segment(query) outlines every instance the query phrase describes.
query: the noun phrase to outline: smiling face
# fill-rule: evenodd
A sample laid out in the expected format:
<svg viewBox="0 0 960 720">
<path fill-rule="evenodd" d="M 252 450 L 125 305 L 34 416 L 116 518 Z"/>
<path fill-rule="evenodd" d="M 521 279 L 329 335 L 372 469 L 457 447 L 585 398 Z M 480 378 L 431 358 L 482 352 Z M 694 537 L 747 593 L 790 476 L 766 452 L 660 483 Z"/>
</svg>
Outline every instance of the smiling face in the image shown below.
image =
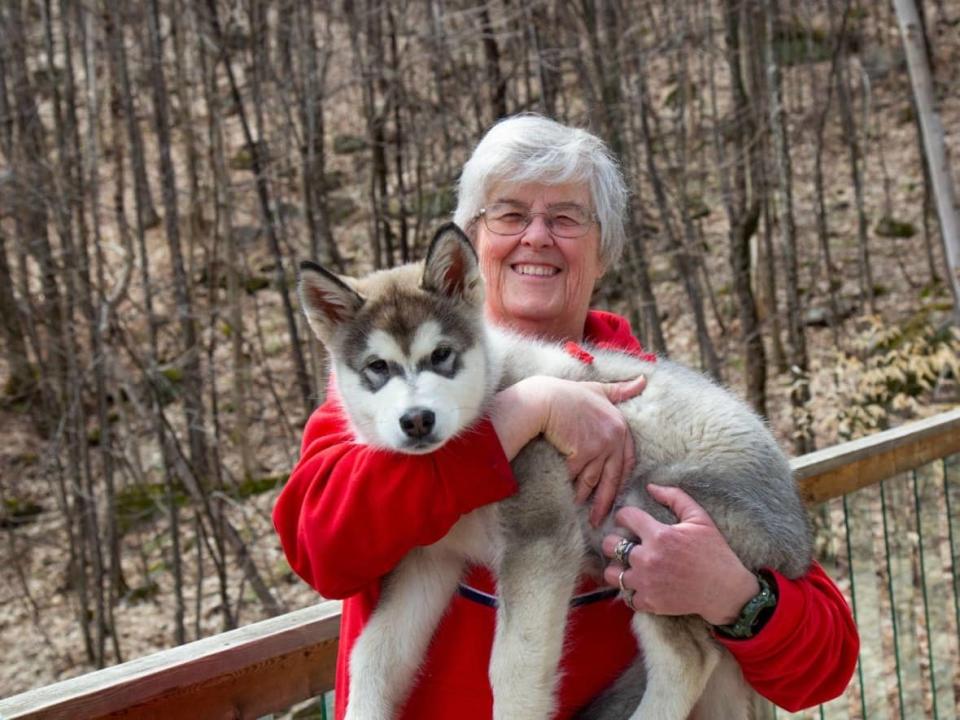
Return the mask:
<svg viewBox="0 0 960 720">
<path fill-rule="evenodd" d="M 518 235 L 504 236 L 491 233 L 480 218 L 475 225 L 475 242 L 486 287 L 486 314 L 493 322 L 522 331 L 554 339 L 580 340 L 593 288 L 603 272 L 600 256 L 600 226 L 595 223 L 582 238 L 564 238 L 553 235 L 548 229 L 543 215 L 535 215 L 530 225 Z M 502 183 L 495 186 L 487 198 L 487 206 L 500 202 L 513 202 L 529 207 L 532 213 L 542 213 L 554 207 L 573 203 L 592 212 L 590 189 L 582 183 L 546 185 L 536 183 L 514 184 Z"/>
</svg>

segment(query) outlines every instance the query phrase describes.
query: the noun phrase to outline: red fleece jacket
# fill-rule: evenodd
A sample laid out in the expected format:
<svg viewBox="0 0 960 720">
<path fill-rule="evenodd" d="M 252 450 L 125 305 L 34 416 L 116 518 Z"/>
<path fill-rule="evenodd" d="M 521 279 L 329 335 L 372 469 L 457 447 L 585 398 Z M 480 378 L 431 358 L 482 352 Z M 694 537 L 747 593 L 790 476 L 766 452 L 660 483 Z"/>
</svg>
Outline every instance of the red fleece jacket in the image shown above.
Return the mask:
<svg viewBox="0 0 960 720">
<path fill-rule="evenodd" d="M 344 598 L 336 681 L 336 716 L 343 719 L 349 690 L 348 659 L 352 646 L 377 604 L 381 580 L 410 549 L 438 541 L 460 517 L 485 504 L 506 498 L 516 491 L 515 479 L 491 424 L 486 419 L 429 455 L 404 455 L 355 444 L 336 398 L 334 393 L 312 414 L 305 428 L 300 459 L 274 508 L 274 523 L 291 568 L 326 598 Z M 762 631 L 749 641 L 720 640 L 736 657 L 748 682 L 763 696 L 791 711 L 829 700 L 844 691 L 855 667 L 860 642 L 847 602 L 818 564 L 805 577 L 791 581 L 775 573 L 780 602 Z M 454 596 L 428 651 L 418 680 L 400 717 L 409 720 L 488 720 L 492 712 L 492 697 L 487 675 L 496 610 L 459 595 Z M 617 597 L 571 609 L 565 644 L 556 718 L 568 718 L 614 680 L 632 661 L 638 649 L 628 623 L 632 613 Z M 624 318 L 593 310 L 585 325 L 585 339 L 592 344 L 642 353 Z M 492 594 L 496 584 L 486 568 L 470 568 L 465 583 Z M 581 592 L 595 586 L 585 579 Z"/>
</svg>

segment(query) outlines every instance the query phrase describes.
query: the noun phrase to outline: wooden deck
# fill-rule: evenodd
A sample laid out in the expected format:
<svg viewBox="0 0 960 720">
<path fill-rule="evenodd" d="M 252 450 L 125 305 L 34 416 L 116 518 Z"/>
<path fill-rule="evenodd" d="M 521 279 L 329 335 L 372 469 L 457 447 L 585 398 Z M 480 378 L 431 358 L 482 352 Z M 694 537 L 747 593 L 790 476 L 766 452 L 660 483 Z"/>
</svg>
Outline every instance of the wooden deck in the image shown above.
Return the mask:
<svg viewBox="0 0 960 720">
<path fill-rule="evenodd" d="M 53 718 L 84 720 L 95 718 L 258 718 L 333 689 L 340 611 L 339 602 L 328 602 L 112 667 L 0 700 L 0 719 Z M 950 412 L 795 459 L 791 462 L 807 502 L 815 505 L 960 452 L 960 408 Z"/>
</svg>

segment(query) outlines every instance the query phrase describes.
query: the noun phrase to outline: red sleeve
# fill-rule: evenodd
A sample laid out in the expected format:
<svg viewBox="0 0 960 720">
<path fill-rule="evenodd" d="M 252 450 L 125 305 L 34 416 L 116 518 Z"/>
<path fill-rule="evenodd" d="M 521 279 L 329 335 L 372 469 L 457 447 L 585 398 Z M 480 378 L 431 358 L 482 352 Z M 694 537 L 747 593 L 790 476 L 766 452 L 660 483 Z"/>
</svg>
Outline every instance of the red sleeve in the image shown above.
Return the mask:
<svg viewBox="0 0 960 720">
<path fill-rule="evenodd" d="M 774 571 L 770 571 L 777 583 L 778 603 L 772 616 L 756 636 L 747 640 L 718 639 L 736 658 L 748 683 L 759 693 L 779 706 L 792 712 L 828 701 L 840 695 L 848 685 L 856 666 L 859 649 L 859 636 L 848 604 L 840 591 L 818 563 L 814 563 L 807 575 L 792 581 Z"/>
<path fill-rule="evenodd" d="M 355 443 L 332 390 L 326 402 L 311 414 L 304 431 L 301 456 L 273 509 L 273 521 L 288 561 L 295 572 L 326 598 L 343 598 L 361 591 L 390 571 L 412 547 L 430 544 L 442 538 L 461 516 L 481 506 L 507 497 L 517 491 L 514 477 L 492 425 L 484 419 L 431 454 L 421 455 L 400 454 Z"/>
</svg>

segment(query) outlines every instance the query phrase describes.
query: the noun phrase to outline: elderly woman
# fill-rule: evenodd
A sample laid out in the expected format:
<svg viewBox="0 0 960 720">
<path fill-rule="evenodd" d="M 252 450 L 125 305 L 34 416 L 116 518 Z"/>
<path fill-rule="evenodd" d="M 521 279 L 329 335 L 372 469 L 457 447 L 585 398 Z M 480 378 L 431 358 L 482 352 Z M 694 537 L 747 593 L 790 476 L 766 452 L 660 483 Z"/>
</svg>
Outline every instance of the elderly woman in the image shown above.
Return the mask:
<svg viewBox="0 0 960 720">
<path fill-rule="evenodd" d="M 394 454 L 354 443 L 333 392 L 311 417 L 304 431 L 301 457 L 275 506 L 274 521 L 292 568 L 326 598 L 344 598 L 336 686 L 337 717 L 342 719 L 350 688 L 347 661 L 351 648 L 377 603 L 381 581 L 410 549 L 438 541 L 463 514 L 511 495 L 517 489 L 508 463 L 528 441 L 542 434 L 566 455 L 579 502 L 591 501 L 591 519 L 597 524 L 608 511 L 637 451 L 615 404 L 642 391 L 643 379 L 606 386 L 534 376 L 498 393 L 488 417 L 428 456 Z M 758 692 L 785 708 L 796 709 L 825 701 L 843 692 L 855 665 L 859 642 L 847 602 L 818 565 L 797 581 L 766 570 L 763 582 L 774 592 L 761 594 L 761 580 L 740 563 L 703 509 L 679 489 L 651 487 L 649 492 L 678 516 L 678 524 L 664 526 L 638 508 L 622 508 L 617 520 L 644 540 L 631 554 L 630 570 L 613 561 L 604 574 L 607 584 L 625 584 L 629 605 L 585 578 L 572 609 L 561 672 L 557 718 L 569 718 L 607 687 L 636 659 L 638 648 L 628 625 L 633 611 L 699 615 L 716 628 L 716 637 L 739 661 L 745 678 Z M 486 284 L 487 320 L 567 344 L 576 353 L 580 341 L 642 353 L 624 318 L 588 308 L 595 284 L 619 256 L 624 242 L 623 217 L 627 195 L 623 179 L 602 141 L 590 133 L 535 116 L 519 116 L 499 123 L 481 140 L 463 171 L 455 220 L 473 238 Z M 471 568 L 440 624 L 400 717 L 411 719 L 488 719 L 493 700 L 487 674 L 495 620 L 496 582 L 485 567 Z M 604 550 L 612 558 L 618 536 L 604 539 Z"/>
</svg>

